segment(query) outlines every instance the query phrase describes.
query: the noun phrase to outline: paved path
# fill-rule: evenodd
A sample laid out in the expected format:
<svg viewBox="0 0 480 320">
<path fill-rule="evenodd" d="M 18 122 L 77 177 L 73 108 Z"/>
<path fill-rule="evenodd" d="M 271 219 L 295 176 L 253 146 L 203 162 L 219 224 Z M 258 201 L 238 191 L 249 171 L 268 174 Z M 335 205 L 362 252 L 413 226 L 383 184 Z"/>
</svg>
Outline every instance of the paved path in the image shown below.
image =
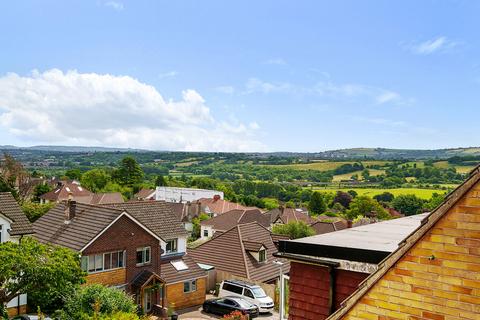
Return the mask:
<svg viewBox="0 0 480 320">
<path fill-rule="evenodd" d="M 207 320 L 218 319 L 222 319 L 222 317 L 217 315 L 209 314 L 203 312 L 201 306 L 193 308 L 192 308 L 179 311 L 179 319 L 184 320 L 202 320 L 209 319 Z M 265 320 L 276 320 L 280 319 L 278 313 L 274 312 L 273 313 L 265 314 L 259 314 L 261 315 L 259 317 L 254 319 Z"/>
</svg>

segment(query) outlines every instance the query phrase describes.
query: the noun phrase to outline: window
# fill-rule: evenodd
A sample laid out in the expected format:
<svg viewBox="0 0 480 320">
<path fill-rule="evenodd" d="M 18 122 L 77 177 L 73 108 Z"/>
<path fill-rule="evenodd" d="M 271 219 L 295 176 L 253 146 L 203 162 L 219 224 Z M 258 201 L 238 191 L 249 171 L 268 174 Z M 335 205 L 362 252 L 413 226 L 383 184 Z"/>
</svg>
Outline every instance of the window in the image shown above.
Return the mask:
<svg viewBox="0 0 480 320">
<path fill-rule="evenodd" d="M 228 283 L 224 283 L 222 289 L 224 290 L 238 294 L 242 295 L 243 288 L 239 286 Z"/>
<path fill-rule="evenodd" d="M 205 236 L 203 237 L 208 237 L 209 235 L 209 234 L 208 230 L 204 230 L 203 235 Z"/>
<path fill-rule="evenodd" d="M 177 239 L 170 239 L 172 240 L 167 240 L 166 245 L 166 252 L 167 254 L 172 253 L 176 253 L 177 251 Z"/>
<path fill-rule="evenodd" d="M 197 290 L 197 285 L 196 280 L 192 280 L 184 282 L 184 293 L 192 292 Z"/>
<path fill-rule="evenodd" d="M 81 266 L 82 270 L 90 272 L 95 272 L 113 269 L 125 267 L 124 255 L 125 257 L 124 251 L 116 251 L 118 252 L 113 252 L 101 254 L 86 256 L 81 256 Z"/>
<path fill-rule="evenodd" d="M 137 265 L 141 265 L 148 264 L 151 262 L 151 251 L 150 247 L 145 247 L 141 248 L 137 248 L 136 257 L 136 261 Z"/>
<path fill-rule="evenodd" d="M 248 289 L 244 289 L 244 293 L 243 295 L 249 298 L 254 299 L 255 299 L 255 298 L 252 292 Z"/>
<path fill-rule="evenodd" d="M 265 262 L 266 260 L 266 251 L 267 250 L 263 249 L 259 251 L 259 262 Z"/>
</svg>

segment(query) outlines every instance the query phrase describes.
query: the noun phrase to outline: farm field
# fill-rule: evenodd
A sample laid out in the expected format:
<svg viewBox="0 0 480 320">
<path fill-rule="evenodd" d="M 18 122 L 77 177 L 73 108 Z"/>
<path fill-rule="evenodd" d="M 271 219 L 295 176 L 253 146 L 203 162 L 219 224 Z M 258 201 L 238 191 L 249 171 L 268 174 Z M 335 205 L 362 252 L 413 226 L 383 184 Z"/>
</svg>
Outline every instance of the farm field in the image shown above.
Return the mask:
<svg viewBox="0 0 480 320">
<path fill-rule="evenodd" d="M 359 178 L 361 181 L 361 177 L 362 171 L 357 171 L 353 172 L 344 174 L 338 175 L 333 176 L 333 182 L 338 182 L 344 180 L 350 180 L 351 177 L 356 174 Z M 377 176 L 385 173 L 385 170 L 375 169 L 368 169 L 370 173 L 371 176 Z"/>
<path fill-rule="evenodd" d="M 277 165 L 268 165 L 268 167 L 277 168 L 283 168 L 301 170 L 311 170 L 326 171 L 333 170 L 345 164 L 362 163 L 366 167 L 374 165 L 383 166 L 390 162 L 386 161 L 379 161 L 375 160 L 363 161 L 326 161 L 318 161 L 310 163 L 299 164 Z"/>
<path fill-rule="evenodd" d="M 379 189 L 377 188 L 339 188 L 341 189 L 335 188 L 313 188 L 314 191 L 326 192 L 330 192 L 334 193 L 338 191 L 346 192 L 350 190 L 354 190 L 359 195 L 372 197 L 376 195 L 380 194 L 384 192 L 391 192 L 394 196 L 403 195 L 413 194 L 420 198 L 427 199 L 431 198 L 432 194 L 435 193 L 442 194 L 449 191 L 444 190 L 432 189 L 408 188 Z"/>
</svg>

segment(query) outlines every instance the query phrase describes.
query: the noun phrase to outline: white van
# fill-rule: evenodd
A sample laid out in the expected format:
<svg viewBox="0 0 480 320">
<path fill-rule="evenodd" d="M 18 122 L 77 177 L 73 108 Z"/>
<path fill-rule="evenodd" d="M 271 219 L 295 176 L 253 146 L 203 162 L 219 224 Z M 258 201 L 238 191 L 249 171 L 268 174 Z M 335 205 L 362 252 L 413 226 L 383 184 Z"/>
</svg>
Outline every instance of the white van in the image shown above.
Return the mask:
<svg viewBox="0 0 480 320">
<path fill-rule="evenodd" d="M 224 280 L 220 286 L 219 297 L 234 296 L 240 297 L 246 300 L 255 305 L 259 308 L 259 313 L 264 313 L 271 312 L 274 307 L 274 303 L 271 297 L 267 296 L 265 292 L 260 286 L 242 281 L 234 280 Z"/>
</svg>

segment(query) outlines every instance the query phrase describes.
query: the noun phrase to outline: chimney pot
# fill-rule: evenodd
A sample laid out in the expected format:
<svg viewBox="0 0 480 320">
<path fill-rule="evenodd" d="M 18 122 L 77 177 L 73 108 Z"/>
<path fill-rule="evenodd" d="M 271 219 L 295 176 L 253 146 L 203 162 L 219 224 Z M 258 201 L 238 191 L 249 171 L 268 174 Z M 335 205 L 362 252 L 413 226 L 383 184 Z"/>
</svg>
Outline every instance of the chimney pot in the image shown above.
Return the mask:
<svg viewBox="0 0 480 320">
<path fill-rule="evenodd" d="M 64 211 L 65 217 L 65 223 L 67 224 L 75 217 L 76 211 L 76 201 L 71 200 L 69 199 L 66 203 Z"/>
<path fill-rule="evenodd" d="M 214 195 L 213 200 L 216 201 L 220 200 L 221 199 L 220 195 Z"/>
</svg>

